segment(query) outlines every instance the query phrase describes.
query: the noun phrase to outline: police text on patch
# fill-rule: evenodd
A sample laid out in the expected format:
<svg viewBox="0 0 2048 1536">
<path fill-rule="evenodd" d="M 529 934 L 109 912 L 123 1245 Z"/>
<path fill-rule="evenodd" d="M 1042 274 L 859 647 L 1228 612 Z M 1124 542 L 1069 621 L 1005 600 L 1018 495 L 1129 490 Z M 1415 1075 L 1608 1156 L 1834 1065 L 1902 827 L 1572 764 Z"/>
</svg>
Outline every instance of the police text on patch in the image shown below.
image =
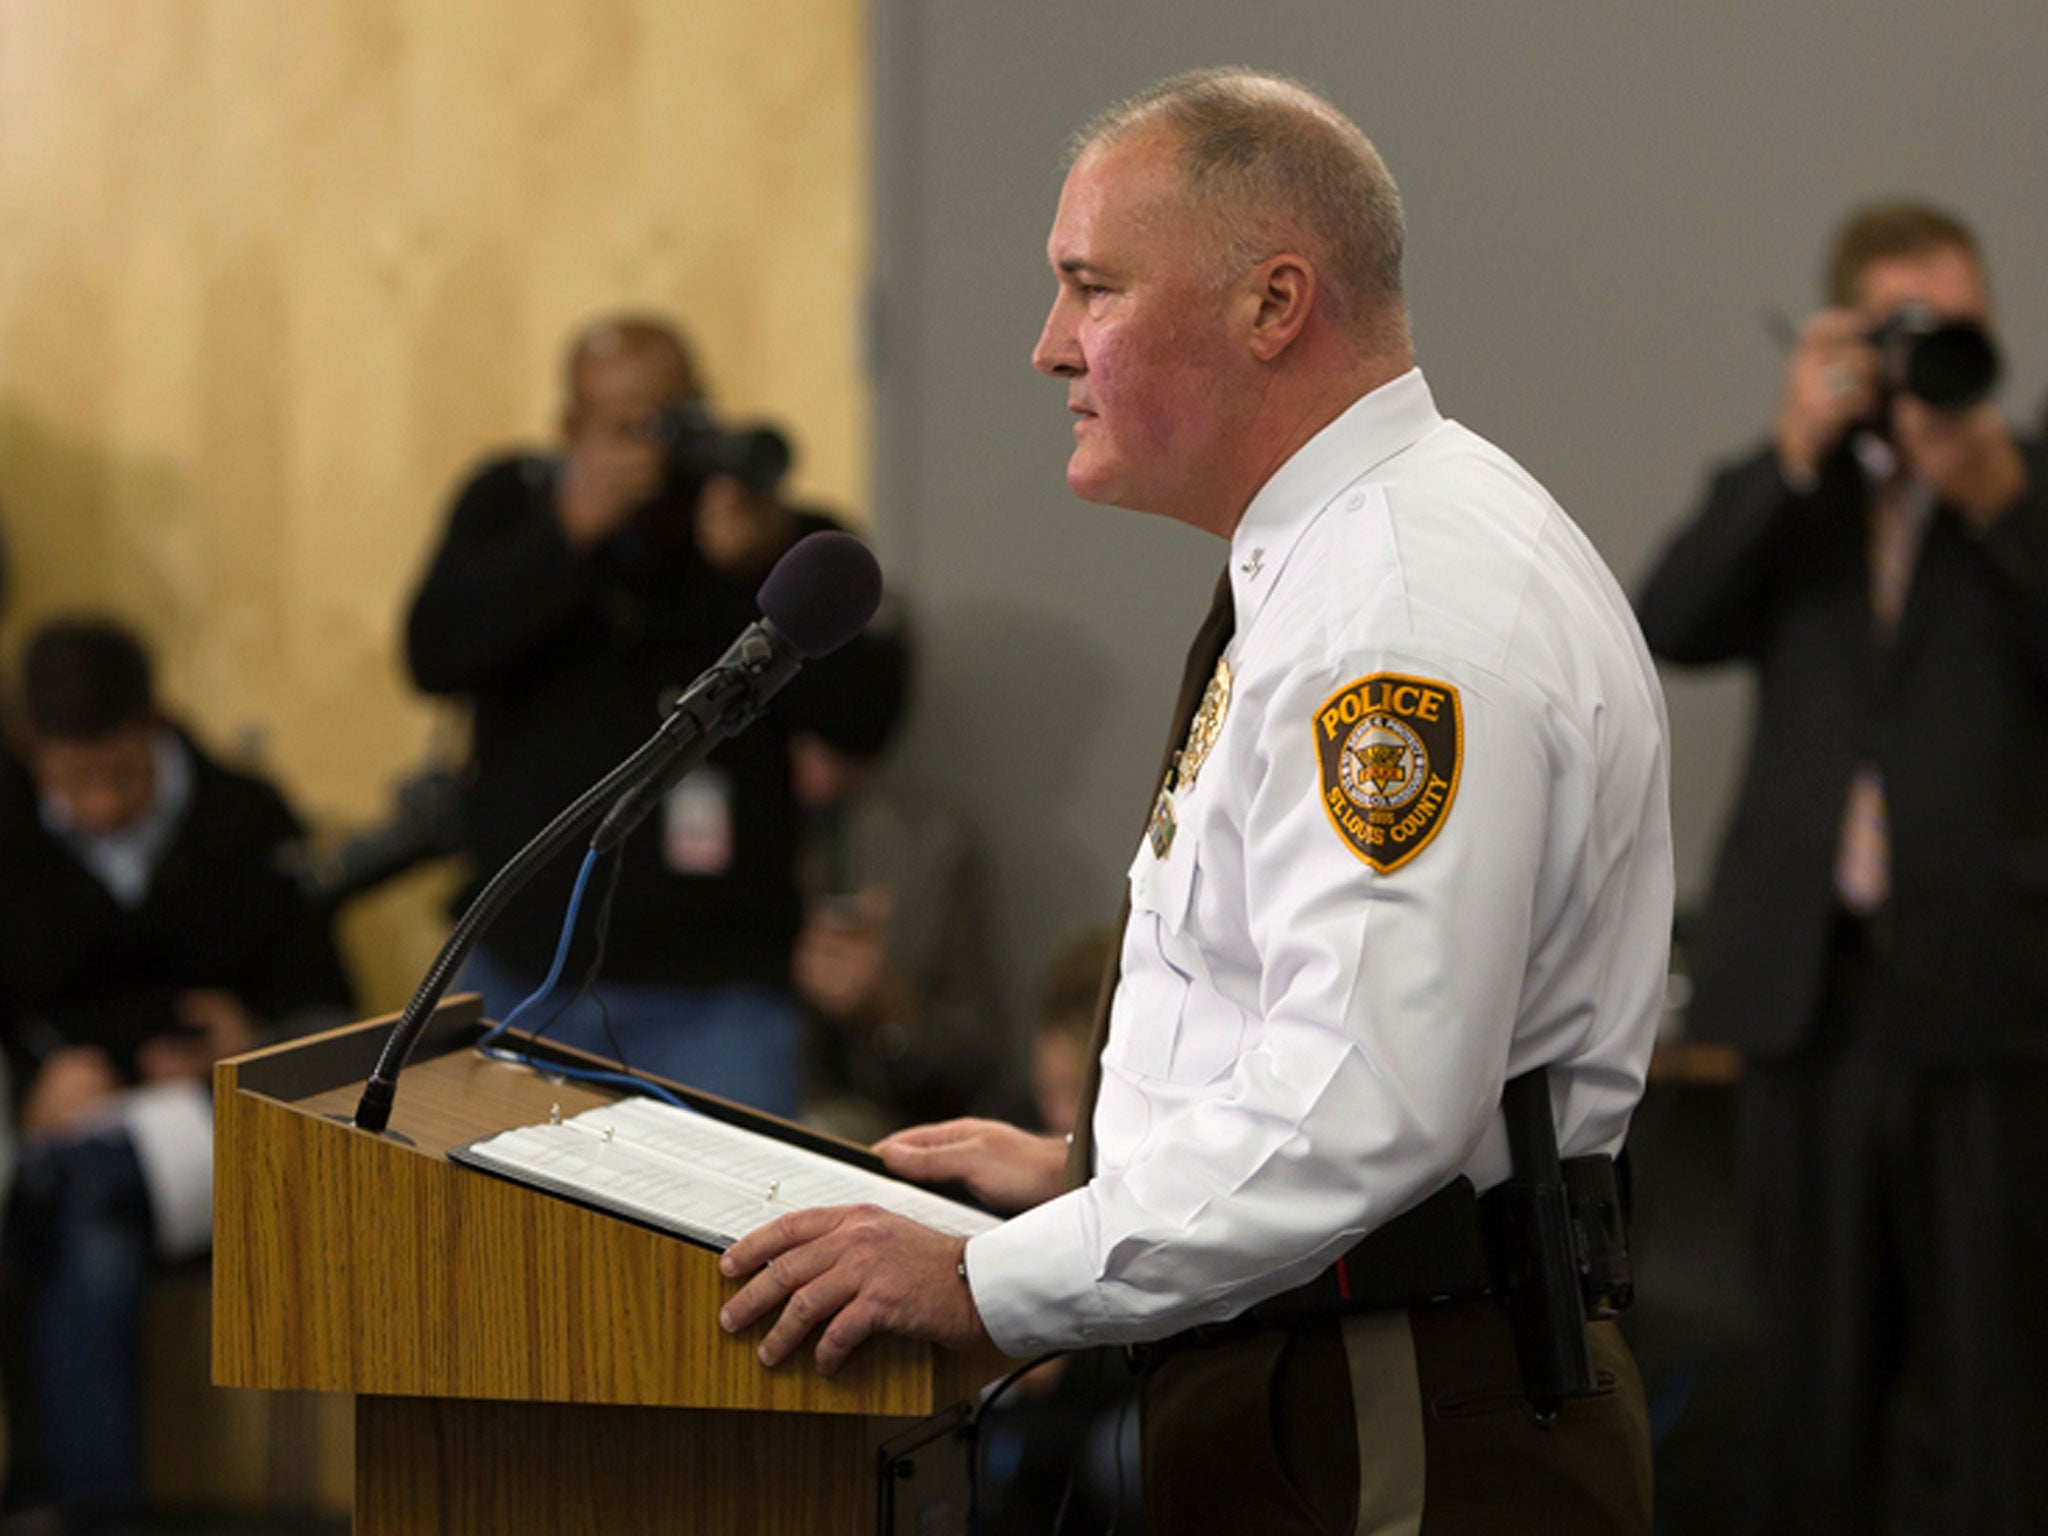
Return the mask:
<svg viewBox="0 0 2048 1536">
<path fill-rule="evenodd" d="M 1412 859 L 1431 841 L 1450 811 L 1457 789 L 1462 748 L 1462 710 L 1456 687 L 1439 681 L 1396 674 L 1374 674 L 1348 683 L 1317 709 L 1314 725 L 1324 807 L 1333 827 L 1357 856 L 1380 873 L 1389 873 Z"/>
</svg>

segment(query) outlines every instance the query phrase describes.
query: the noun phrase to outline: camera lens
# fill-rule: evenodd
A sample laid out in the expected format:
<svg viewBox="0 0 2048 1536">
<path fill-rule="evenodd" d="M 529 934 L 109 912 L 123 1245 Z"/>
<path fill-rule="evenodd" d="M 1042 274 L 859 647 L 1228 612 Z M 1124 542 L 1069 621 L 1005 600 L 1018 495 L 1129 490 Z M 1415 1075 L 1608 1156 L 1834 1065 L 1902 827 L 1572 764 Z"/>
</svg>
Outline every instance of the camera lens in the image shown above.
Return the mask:
<svg viewBox="0 0 2048 1536">
<path fill-rule="evenodd" d="M 753 491 L 771 492 L 788 470 L 793 456 L 788 440 L 776 429 L 761 423 L 733 429 L 723 428 L 700 402 L 665 408 L 654 421 L 654 433 L 667 449 L 672 479 L 692 483 L 714 474 L 732 475 Z"/>
<path fill-rule="evenodd" d="M 732 431 L 727 436 L 725 447 L 725 469 L 750 488 L 762 491 L 772 490 L 789 468 L 792 456 L 788 442 L 780 432 L 771 427 L 755 426 Z"/>
<path fill-rule="evenodd" d="M 1915 338 L 1905 357 L 1902 385 L 1905 392 L 1942 411 L 1968 410 L 1989 396 L 2000 375 L 2000 359 L 1995 345 L 1984 330 L 1972 323 L 1959 321 L 1940 325 Z"/>
</svg>

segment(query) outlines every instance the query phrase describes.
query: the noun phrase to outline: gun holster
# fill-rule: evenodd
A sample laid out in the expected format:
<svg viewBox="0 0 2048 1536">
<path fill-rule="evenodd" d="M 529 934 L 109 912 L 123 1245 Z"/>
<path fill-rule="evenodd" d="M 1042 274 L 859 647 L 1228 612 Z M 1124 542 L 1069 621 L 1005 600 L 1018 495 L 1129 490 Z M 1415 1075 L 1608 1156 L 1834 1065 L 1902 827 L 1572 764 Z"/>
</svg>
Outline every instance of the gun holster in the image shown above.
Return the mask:
<svg viewBox="0 0 2048 1536">
<path fill-rule="evenodd" d="M 1603 1154 L 1560 1160 L 1544 1068 L 1509 1081 L 1502 1094 L 1511 1155 L 1511 1177 L 1479 1197 L 1462 1174 L 1397 1218 L 1365 1235 L 1344 1257 L 1308 1281 L 1253 1306 L 1227 1322 L 1197 1326 L 1165 1340 L 1127 1350 L 1134 1367 L 1142 1371 L 1176 1350 L 1234 1338 L 1264 1327 L 1289 1327 L 1327 1316 L 1494 1297 L 1509 1314 L 1525 1394 L 1539 1414 L 1549 1415 L 1563 1399 L 1598 1391 L 1587 1333 L 1588 1320 L 1609 1318 L 1628 1305 L 1633 1293 L 1626 1230 L 1625 1165 Z"/>
<path fill-rule="evenodd" d="M 1539 1068 L 1510 1081 L 1503 1091 L 1503 1107 L 1511 1153 L 1511 1177 L 1481 1200 L 1496 1290 L 1510 1318 L 1525 1395 L 1539 1414 L 1553 1414 L 1560 1400 L 1597 1391 L 1587 1332 L 1588 1317 L 1609 1317 L 1627 1304 L 1632 1293 L 1623 1197 L 1611 1158 L 1577 1157 L 1568 1165 L 1560 1163 L 1545 1068 Z"/>
</svg>

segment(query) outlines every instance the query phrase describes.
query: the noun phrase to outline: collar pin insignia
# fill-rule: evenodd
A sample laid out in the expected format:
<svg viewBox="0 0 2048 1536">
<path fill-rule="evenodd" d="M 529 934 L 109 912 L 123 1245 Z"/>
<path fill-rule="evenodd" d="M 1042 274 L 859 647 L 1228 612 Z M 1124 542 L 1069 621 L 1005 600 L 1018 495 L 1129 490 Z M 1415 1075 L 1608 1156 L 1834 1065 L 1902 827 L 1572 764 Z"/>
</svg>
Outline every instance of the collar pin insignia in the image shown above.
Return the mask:
<svg viewBox="0 0 2048 1536">
<path fill-rule="evenodd" d="M 1249 557 L 1242 563 L 1240 568 L 1248 578 L 1257 578 L 1263 566 L 1263 548 L 1254 548 Z"/>
</svg>

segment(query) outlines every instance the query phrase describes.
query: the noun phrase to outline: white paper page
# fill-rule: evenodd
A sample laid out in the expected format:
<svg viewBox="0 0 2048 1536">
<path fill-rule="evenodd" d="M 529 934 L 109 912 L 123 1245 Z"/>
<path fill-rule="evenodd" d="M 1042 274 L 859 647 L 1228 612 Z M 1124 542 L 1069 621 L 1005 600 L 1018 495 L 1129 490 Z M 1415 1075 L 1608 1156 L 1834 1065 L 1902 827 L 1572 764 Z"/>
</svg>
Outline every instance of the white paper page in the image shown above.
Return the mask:
<svg viewBox="0 0 2048 1536">
<path fill-rule="evenodd" d="M 997 1225 L 997 1219 L 937 1195 L 753 1132 L 648 1099 L 625 1099 L 562 1122 L 516 1129 L 471 1145 L 465 1156 L 518 1178 L 723 1247 L 754 1228 L 796 1209 L 864 1202 L 880 1206 L 952 1235 L 967 1237 Z"/>
</svg>

